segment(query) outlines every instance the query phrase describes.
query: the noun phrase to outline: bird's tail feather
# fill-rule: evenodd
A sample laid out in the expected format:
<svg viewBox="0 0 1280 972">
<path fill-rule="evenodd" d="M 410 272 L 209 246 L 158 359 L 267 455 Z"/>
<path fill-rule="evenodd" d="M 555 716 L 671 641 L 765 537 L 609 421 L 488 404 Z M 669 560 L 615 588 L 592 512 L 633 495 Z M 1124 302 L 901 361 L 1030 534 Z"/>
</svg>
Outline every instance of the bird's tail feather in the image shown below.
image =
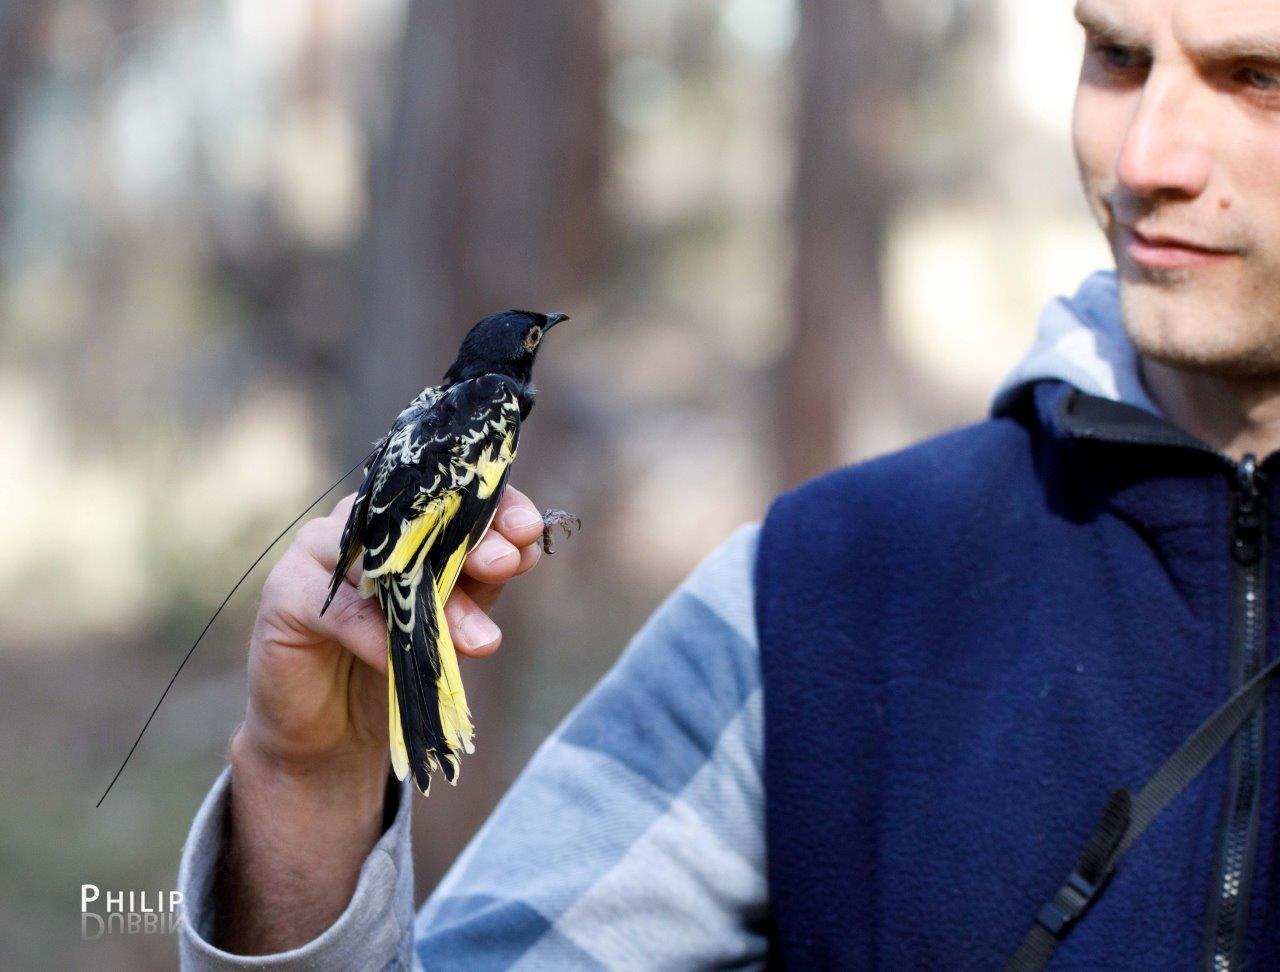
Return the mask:
<svg viewBox="0 0 1280 972">
<path fill-rule="evenodd" d="M 440 768 L 450 784 L 457 782 L 460 752 L 471 753 L 473 730 L 458 667 L 455 649 L 444 618 L 442 592 L 426 566 L 414 578 L 398 577 L 377 587 L 389 624 L 389 727 L 393 767 L 401 780 L 412 770 L 417 788 L 426 795 L 433 771 Z"/>
<path fill-rule="evenodd" d="M 402 726 L 399 702 L 396 689 L 395 667 L 392 639 L 389 639 L 387 669 L 389 729 L 389 737 L 392 766 L 398 780 L 404 780 L 408 774 L 409 758 Z"/>
<path fill-rule="evenodd" d="M 473 738 L 474 731 L 459 669 L 457 655 L 448 626 L 444 610 L 444 603 L 447 593 L 438 582 L 430 585 L 430 595 L 434 603 L 431 615 L 434 630 L 438 633 L 436 640 L 441 670 L 437 679 L 440 716 L 446 744 L 455 754 L 460 751 L 469 754 L 474 753 Z M 453 758 L 455 776 L 450 779 L 451 784 L 456 777 L 456 754 Z M 460 548 L 461 554 L 465 555 L 465 550 Z"/>
</svg>

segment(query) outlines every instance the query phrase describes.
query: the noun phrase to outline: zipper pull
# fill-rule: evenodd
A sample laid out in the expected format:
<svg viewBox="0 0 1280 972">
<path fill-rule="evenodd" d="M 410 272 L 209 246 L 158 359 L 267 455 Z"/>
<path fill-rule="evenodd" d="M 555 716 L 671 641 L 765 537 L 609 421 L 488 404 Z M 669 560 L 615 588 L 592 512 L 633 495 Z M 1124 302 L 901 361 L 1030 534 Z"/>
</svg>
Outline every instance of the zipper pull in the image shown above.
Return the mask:
<svg viewBox="0 0 1280 972">
<path fill-rule="evenodd" d="M 1260 555 L 1262 522 L 1259 513 L 1259 495 L 1257 461 L 1255 454 L 1249 453 L 1236 465 L 1237 487 L 1233 504 L 1233 522 L 1232 553 L 1237 562 L 1243 565 L 1252 565 L 1258 562 Z"/>
</svg>

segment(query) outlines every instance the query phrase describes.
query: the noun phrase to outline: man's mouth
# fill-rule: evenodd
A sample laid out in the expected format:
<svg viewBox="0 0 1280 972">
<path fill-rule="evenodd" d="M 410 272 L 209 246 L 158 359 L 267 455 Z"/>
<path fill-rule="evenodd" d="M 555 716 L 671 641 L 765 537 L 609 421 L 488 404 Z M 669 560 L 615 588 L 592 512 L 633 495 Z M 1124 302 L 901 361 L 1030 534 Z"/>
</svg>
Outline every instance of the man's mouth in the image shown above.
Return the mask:
<svg viewBox="0 0 1280 972">
<path fill-rule="evenodd" d="M 1210 246 L 1186 239 L 1164 234 L 1139 232 L 1134 226 L 1121 225 L 1121 235 L 1125 251 L 1135 262 L 1148 267 L 1162 269 L 1187 269 L 1212 265 L 1240 255 L 1239 249 Z"/>
</svg>

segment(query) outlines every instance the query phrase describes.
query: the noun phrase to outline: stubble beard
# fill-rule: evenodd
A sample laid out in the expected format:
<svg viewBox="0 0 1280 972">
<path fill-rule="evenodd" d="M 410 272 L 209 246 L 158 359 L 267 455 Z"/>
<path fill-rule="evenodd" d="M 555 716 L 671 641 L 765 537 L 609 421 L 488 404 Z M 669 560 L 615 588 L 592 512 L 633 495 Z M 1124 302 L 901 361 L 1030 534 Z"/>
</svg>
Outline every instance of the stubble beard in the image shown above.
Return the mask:
<svg viewBox="0 0 1280 972">
<path fill-rule="evenodd" d="M 1140 356 L 1175 369 L 1230 380 L 1280 378 L 1280 288 L 1246 287 L 1242 293 L 1221 297 L 1206 289 L 1197 271 L 1139 267 L 1121 265 L 1119 278 L 1120 304 L 1125 331 Z"/>
<path fill-rule="evenodd" d="M 1109 204 L 1096 207 L 1117 269 L 1121 316 L 1126 334 L 1141 357 L 1180 370 L 1227 380 L 1280 379 L 1280 268 L 1267 267 L 1255 247 L 1248 246 L 1227 266 L 1182 269 L 1151 267 L 1137 263 L 1126 254 Z"/>
</svg>

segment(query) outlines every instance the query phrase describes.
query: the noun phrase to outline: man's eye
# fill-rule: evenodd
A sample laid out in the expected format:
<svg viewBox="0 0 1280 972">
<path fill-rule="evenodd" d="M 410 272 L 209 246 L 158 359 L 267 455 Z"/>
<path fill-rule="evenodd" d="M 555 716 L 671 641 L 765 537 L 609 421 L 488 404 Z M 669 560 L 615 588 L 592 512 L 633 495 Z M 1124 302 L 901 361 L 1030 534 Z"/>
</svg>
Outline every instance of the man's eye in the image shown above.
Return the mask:
<svg viewBox="0 0 1280 972">
<path fill-rule="evenodd" d="M 1103 44 L 1095 48 L 1105 64 L 1110 70 L 1121 71 L 1127 71 L 1144 66 L 1143 56 L 1141 52 L 1133 48 L 1112 44 Z"/>
<path fill-rule="evenodd" d="M 1259 90 L 1273 90 L 1280 89 L 1280 77 L 1274 74 L 1266 72 L 1256 68 L 1247 67 L 1240 70 L 1237 74 L 1238 81 L 1247 86 Z"/>
</svg>

